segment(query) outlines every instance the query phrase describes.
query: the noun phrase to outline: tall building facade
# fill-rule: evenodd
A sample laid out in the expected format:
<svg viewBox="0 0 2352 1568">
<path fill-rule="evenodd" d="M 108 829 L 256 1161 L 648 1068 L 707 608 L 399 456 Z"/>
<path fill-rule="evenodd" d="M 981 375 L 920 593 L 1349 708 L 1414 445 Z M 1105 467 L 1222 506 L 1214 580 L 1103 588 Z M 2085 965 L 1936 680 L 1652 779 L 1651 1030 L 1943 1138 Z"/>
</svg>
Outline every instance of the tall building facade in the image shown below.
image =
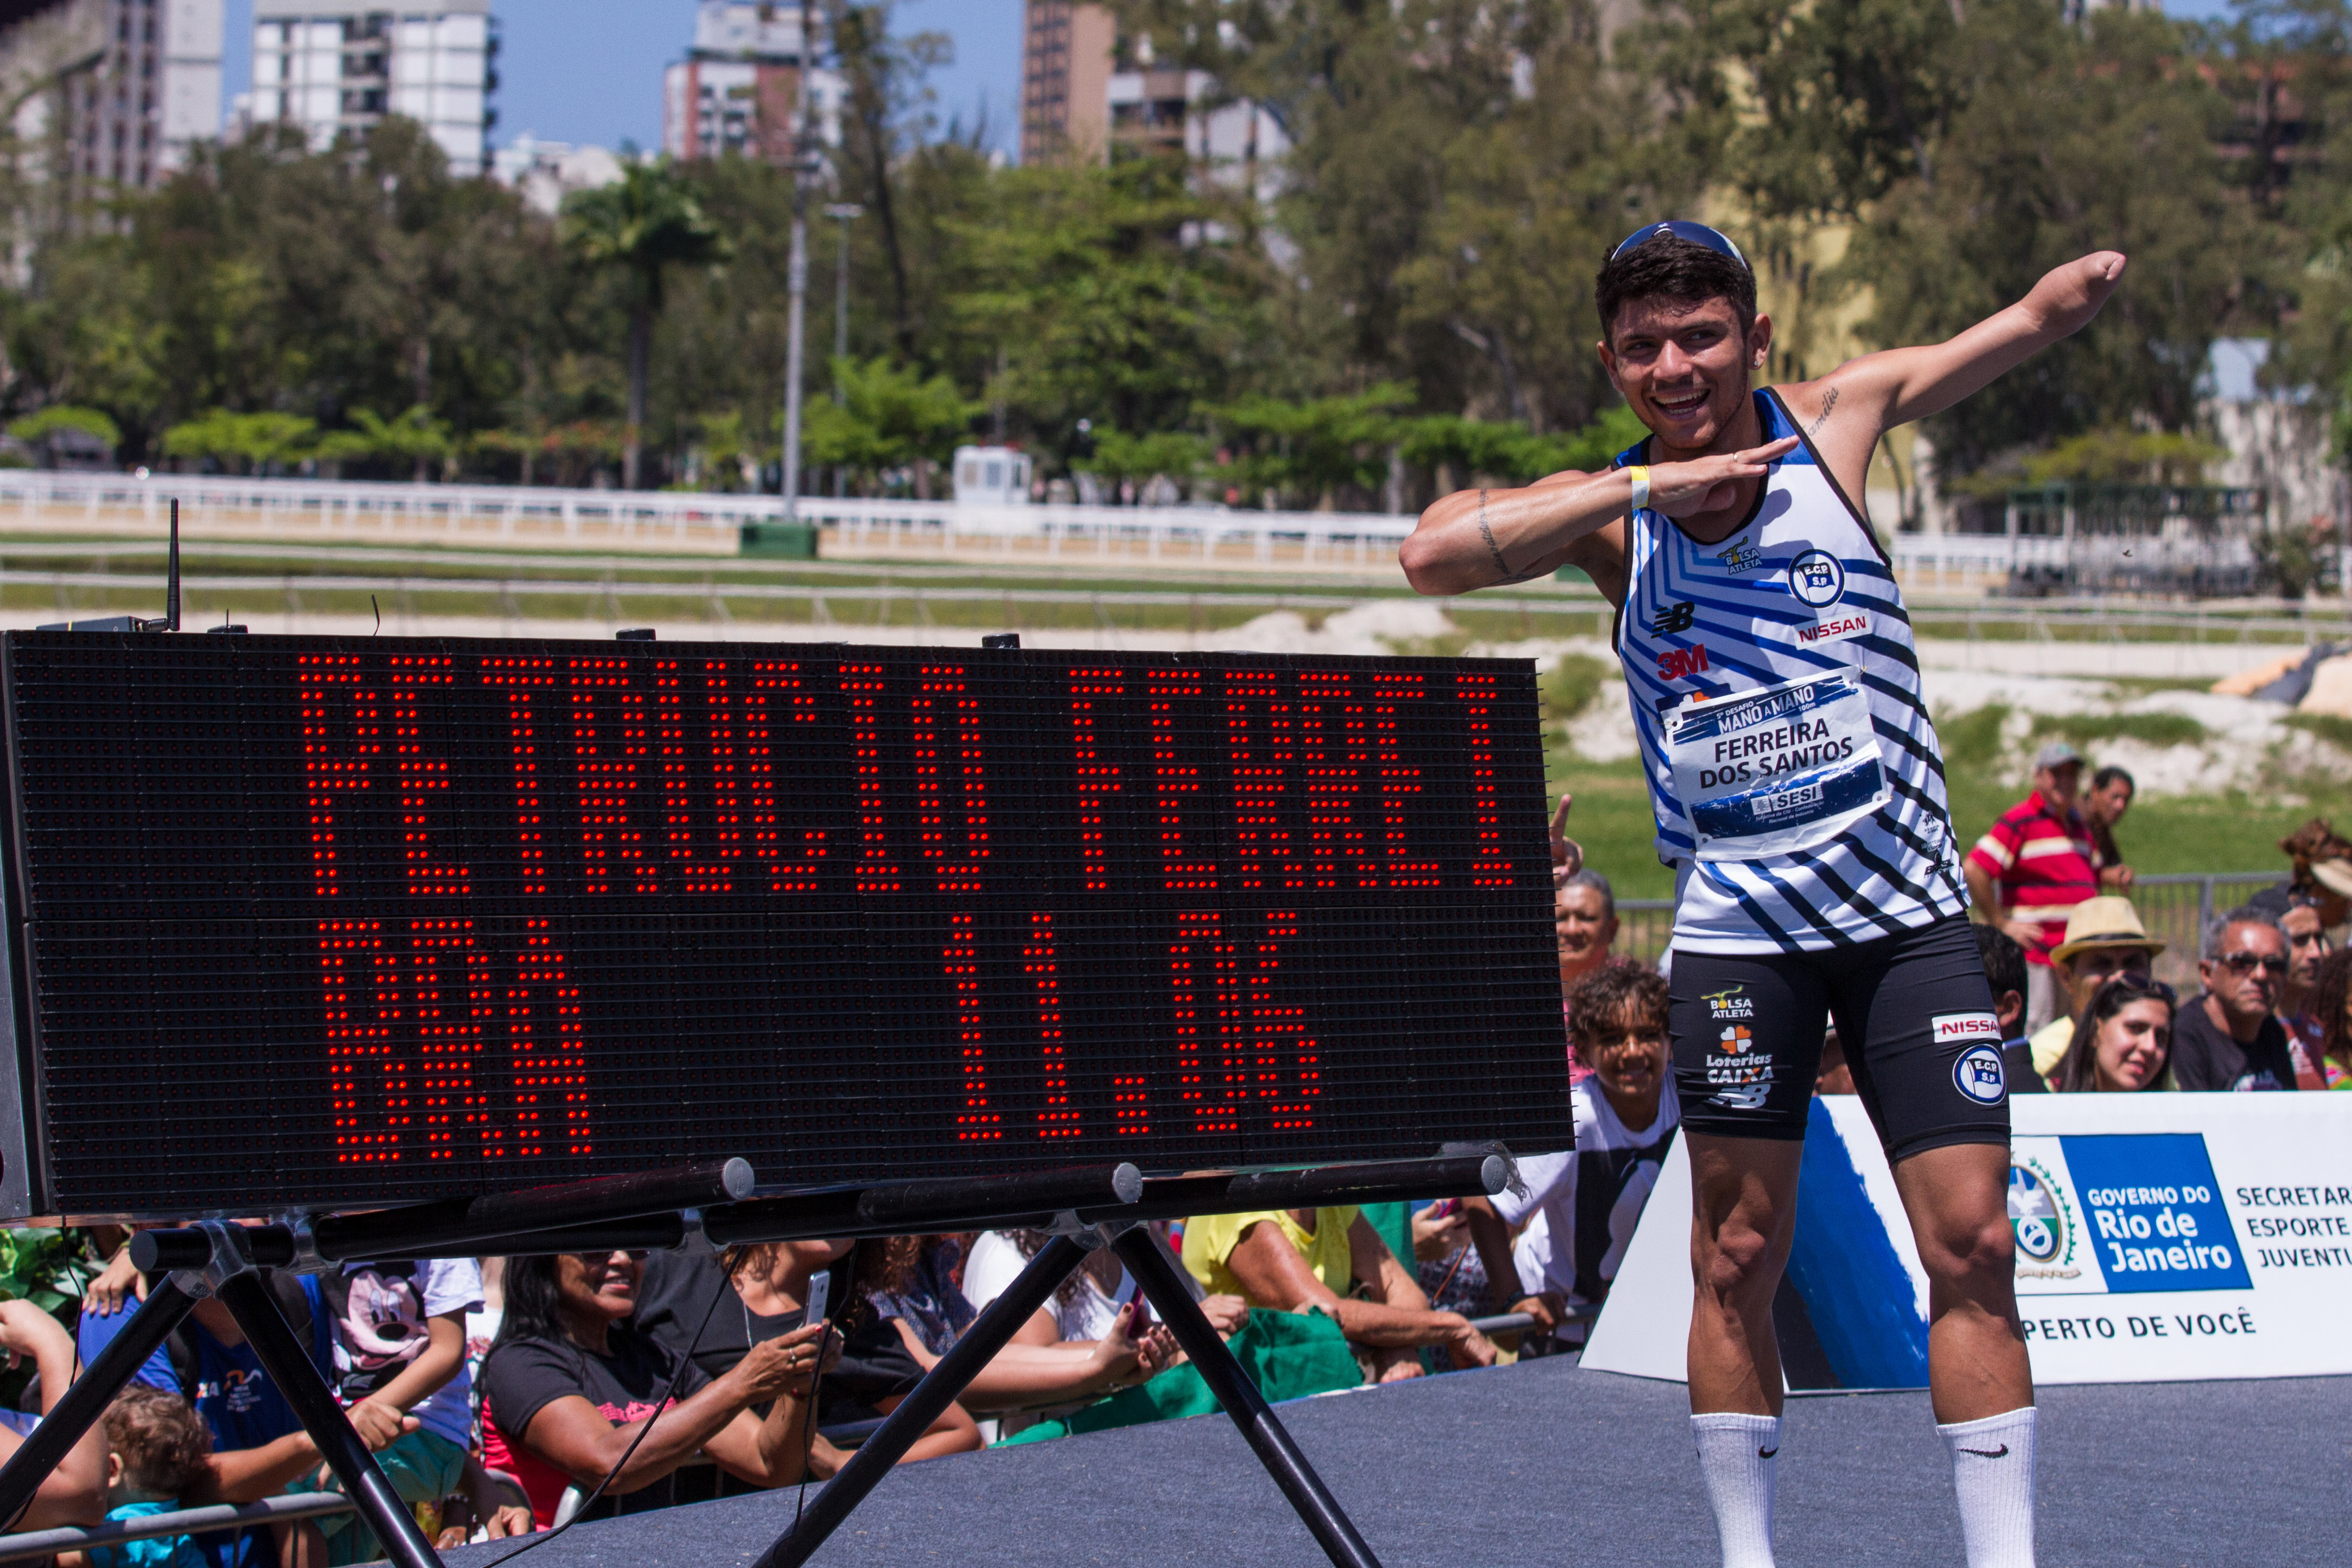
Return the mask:
<svg viewBox="0 0 2352 1568">
<path fill-rule="evenodd" d="M 1247 183 L 1261 199 L 1270 200 L 1279 181 L 1276 162 L 1290 145 L 1275 114 L 1249 101 L 1217 101 L 1216 80 L 1206 72 L 1157 64 L 1149 37 L 1122 40 L 1108 6 L 1065 0 L 1028 0 L 1025 5 L 1022 155 L 1024 163 L 1070 158 L 1101 161 L 1116 147 L 1182 155 L 1223 181 Z"/>
<path fill-rule="evenodd" d="M 223 0 L 17 0 L 0 6 L 0 93 L 15 105 L 14 129 L 24 146 L 43 149 L 42 172 L 61 189 L 86 194 L 106 187 L 149 188 L 185 163 L 192 142 L 220 134 Z"/>
<path fill-rule="evenodd" d="M 1024 163 L 1044 162 L 1065 156 L 1099 156 L 1107 149 L 1109 136 L 1109 85 L 1117 43 L 1116 23 L 1108 5 L 1063 0 L 1027 0 L 1024 9 L 1024 49 L 1021 157 Z"/>
<path fill-rule="evenodd" d="M 692 160 L 737 155 L 783 164 L 793 158 L 804 77 L 814 102 L 820 138 L 829 145 L 837 142 L 842 85 L 837 71 L 812 64 L 824 44 L 821 36 L 803 37 L 803 7 L 796 4 L 748 3 L 744 0 L 704 0 L 698 8 L 693 42 L 685 58 L 665 70 L 663 148 L 675 159 Z"/>
<path fill-rule="evenodd" d="M 379 0 L 255 0 L 250 124 L 257 127 L 278 122 L 300 127 L 314 148 L 325 148 L 341 132 L 364 130 L 394 113 L 420 121 L 448 158 L 453 175 L 476 176 L 486 170 L 499 43 L 487 0 L 439 0 L 405 9 L 386 8 Z"/>
</svg>

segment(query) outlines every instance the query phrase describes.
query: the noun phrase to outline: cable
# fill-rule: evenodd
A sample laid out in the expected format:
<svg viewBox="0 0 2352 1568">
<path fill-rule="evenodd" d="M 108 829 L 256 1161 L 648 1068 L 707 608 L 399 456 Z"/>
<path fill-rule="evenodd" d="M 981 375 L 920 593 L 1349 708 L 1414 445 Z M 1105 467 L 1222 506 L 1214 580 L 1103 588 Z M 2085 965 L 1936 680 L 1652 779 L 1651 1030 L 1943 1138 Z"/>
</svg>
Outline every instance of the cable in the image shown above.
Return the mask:
<svg viewBox="0 0 2352 1568">
<path fill-rule="evenodd" d="M 583 1518 L 621 1472 L 651 1431 L 662 1412 L 667 1409 L 721 1299 L 732 1289 L 733 1276 L 750 1254 L 746 1250 L 723 1272 L 721 1281 L 678 1364 L 655 1409 L 624 1453 L 569 1519 L 547 1531 L 537 1531 L 522 1545 L 486 1564 L 483 1568 L 498 1568 L 562 1535 Z M 822 1348 L 817 1362 L 822 1366 Z"/>
<path fill-rule="evenodd" d="M 803 1473 L 796 1498 L 794 1530 L 799 1530 L 805 1501 L 805 1495 L 810 1475 L 809 1459 L 814 1445 L 825 1355 L 835 1331 L 829 1320 L 820 1334 L 815 1363 L 817 1369 L 813 1377 L 804 1423 Z"/>
</svg>

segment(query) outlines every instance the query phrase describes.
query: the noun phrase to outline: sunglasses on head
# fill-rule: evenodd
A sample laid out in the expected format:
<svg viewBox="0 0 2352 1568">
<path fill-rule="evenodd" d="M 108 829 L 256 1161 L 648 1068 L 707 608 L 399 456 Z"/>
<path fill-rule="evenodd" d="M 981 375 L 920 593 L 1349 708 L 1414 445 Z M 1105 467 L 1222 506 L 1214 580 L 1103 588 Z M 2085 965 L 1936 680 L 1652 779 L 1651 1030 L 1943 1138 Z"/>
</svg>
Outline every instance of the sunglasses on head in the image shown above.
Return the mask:
<svg viewBox="0 0 2352 1568">
<path fill-rule="evenodd" d="M 1658 238 L 1673 237 L 1700 245 L 1735 260 L 1744 268 L 1753 270 L 1737 246 L 1726 236 L 1707 226 L 1685 220 L 1669 220 L 1646 226 L 1629 236 L 1612 251 L 1609 259 L 1612 261 L 1628 250 Z"/>
<path fill-rule="evenodd" d="M 2249 973 L 2258 967 L 2273 975 L 2284 974 L 2289 961 L 2283 955 L 2260 955 L 2242 951 L 2228 954 L 2216 961 L 2240 974 Z"/>
<path fill-rule="evenodd" d="M 2112 994 L 2140 997 L 2152 997 L 2163 1000 L 2168 1005 L 2177 1005 L 2177 993 L 2168 984 L 2145 977 L 2126 974 L 2116 977 L 2106 982 L 2106 987 Z"/>
</svg>

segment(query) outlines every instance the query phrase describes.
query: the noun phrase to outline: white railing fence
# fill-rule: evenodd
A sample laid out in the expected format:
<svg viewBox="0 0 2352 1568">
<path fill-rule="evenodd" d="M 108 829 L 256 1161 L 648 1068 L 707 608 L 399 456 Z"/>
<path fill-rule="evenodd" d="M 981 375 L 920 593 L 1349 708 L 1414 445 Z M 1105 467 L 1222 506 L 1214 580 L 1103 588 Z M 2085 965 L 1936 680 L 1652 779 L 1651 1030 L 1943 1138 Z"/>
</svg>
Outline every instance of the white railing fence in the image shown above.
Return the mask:
<svg viewBox="0 0 2352 1568">
<path fill-rule="evenodd" d="M 782 496 L 161 475 L 148 477 L 0 468 L 0 529 L 79 520 L 94 526 L 134 516 L 159 528 L 173 498 L 193 528 L 341 539 L 445 537 L 451 542 L 731 551 L 742 524 L 782 520 Z M 1415 525 L 1411 515 L 1180 507 L 976 506 L 948 500 L 797 497 L 797 518 L 826 530 L 832 548 L 850 553 L 967 553 L 1183 563 L 1187 560 L 1379 568 Z M 2013 569 L 2063 569 L 2080 542 L 2059 537 L 1897 533 L 1888 543 L 1898 569 L 1939 586 L 2007 576 Z M 2352 583 L 2352 549 L 2347 549 L 2338 581 Z"/>
</svg>

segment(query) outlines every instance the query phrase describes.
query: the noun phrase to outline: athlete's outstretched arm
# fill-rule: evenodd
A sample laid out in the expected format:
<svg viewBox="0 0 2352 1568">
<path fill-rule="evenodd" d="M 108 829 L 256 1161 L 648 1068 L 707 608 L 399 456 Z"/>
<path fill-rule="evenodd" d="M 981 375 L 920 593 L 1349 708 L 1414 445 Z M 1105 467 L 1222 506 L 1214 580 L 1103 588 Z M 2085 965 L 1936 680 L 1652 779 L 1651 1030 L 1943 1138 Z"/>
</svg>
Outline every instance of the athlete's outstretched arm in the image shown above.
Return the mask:
<svg viewBox="0 0 2352 1568">
<path fill-rule="evenodd" d="M 1615 468 L 1592 474 L 1570 471 L 1555 474 L 1523 489 L 1464 490 L 1432 504 L 1401 549 L 1399 561 L 1414 589 L 1425 595 L 1449 595 L 1537 578 L 1569 563 L 1585 569 L 1613 602 L 1622 598 L 1622 522 L 1633 509 L 1633 472 Z M 1649 468 L 1649 507 L 1679 518 L 1728 504 L 1736 480 L 1765 476 L 1770 461 L 1797 445 L 1793 436 L 1748 450 Z"/>
<path fill-rule="evenodd" d="M 2054 268 L 2037 282 L 2024 299 L 1941 343 L 1892 350 L 1856 358 L 1805 389 L 1809 405 L 1836 399 L 1821 412 L 1822 423 L 1853 405 L 1853 413 L 1876 412 L 1876 434 L 1952 406 L 2046 347 L 2080 330 L 2095 317 L 2119 282 L 2128 259 L 2120 252 L 2100 251 Z"/>
</svg>

